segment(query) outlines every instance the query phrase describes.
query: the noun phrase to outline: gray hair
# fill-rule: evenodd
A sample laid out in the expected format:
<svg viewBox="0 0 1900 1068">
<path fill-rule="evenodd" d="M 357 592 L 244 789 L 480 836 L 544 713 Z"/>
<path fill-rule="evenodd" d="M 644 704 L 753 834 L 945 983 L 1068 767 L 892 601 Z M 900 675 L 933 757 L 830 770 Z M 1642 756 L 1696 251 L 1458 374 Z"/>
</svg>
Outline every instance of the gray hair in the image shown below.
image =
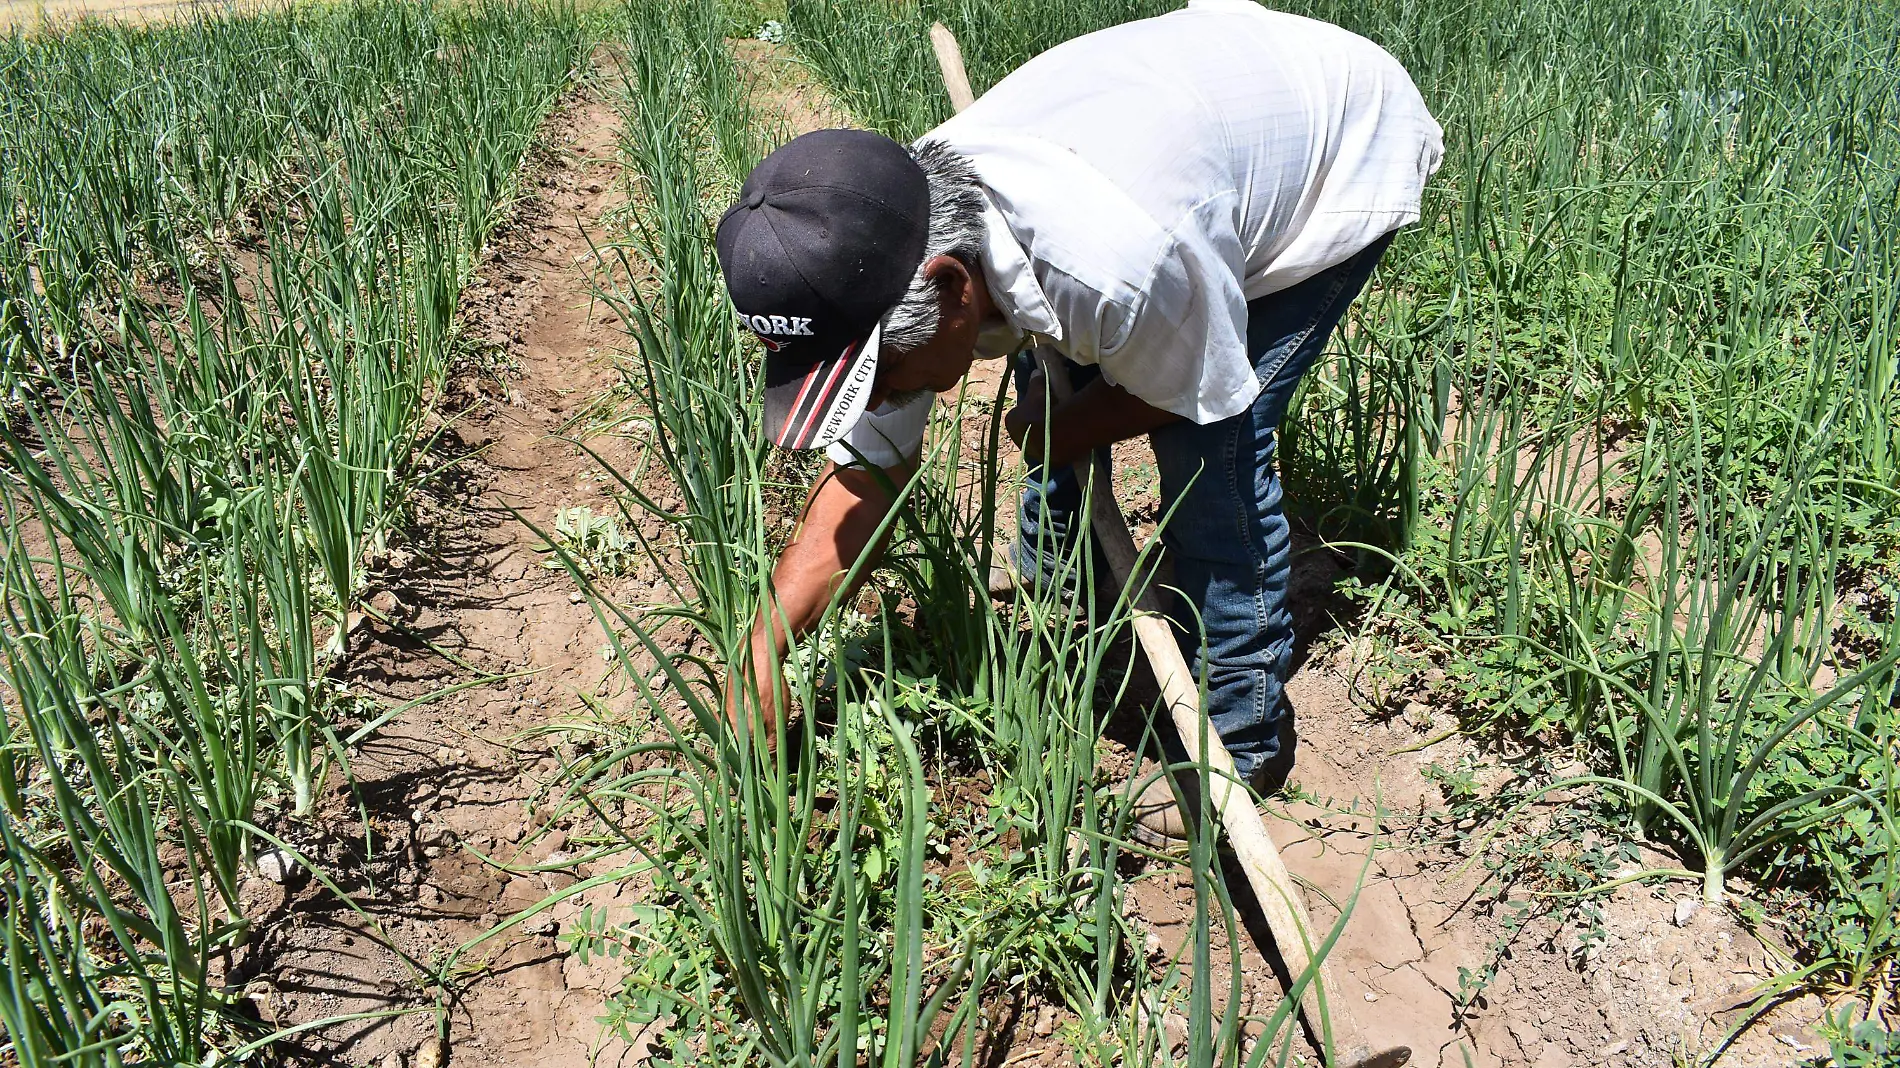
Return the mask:
<svg viewBox="0 0 1900 1068">
<path fill-rule="evenodd" d="M 983 218 L 986 202 L 977 173 L 964 156 L 940 141 L 924 141 L 910 150 L 925 174 L 929 185 L 930 201 L 928 234 L 923 258 L 904 295 L 883 319 L 882 347 L 902 354 L 926 343 L 937 333 L 941 321 L 940 288 L 923 275 L 923 265 L 939 255 L 952 256 L 973 272 L 981 270 L 981 250 L 985 233 Z"/>
</svg>

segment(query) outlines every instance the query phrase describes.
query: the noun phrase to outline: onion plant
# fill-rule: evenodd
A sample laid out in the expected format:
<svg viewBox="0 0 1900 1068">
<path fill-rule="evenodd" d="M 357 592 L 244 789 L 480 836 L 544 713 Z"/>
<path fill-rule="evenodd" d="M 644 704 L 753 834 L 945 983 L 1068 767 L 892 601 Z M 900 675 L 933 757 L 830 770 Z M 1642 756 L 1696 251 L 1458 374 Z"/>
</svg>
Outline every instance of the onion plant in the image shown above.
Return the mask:
<svg viewBox="0 0 1900 1068">
<path fill-rule="evenodd" d="M 787 4 L 789 39 L 834 89 L 844 105 L 871 128 L 901 139 L 914 138 L 951 115 L 929 47 L 928 27 L 942 21 L 958 36 L 974 91 L 982 93 L 1027 58 L 1079 34 L 1122 22 L 1161 14 L 1179 5 L 1155 0 L 1011 0 L 992 3 L 925 2 L 896 9 L 867 0 L 792 0 Z"/>
<path fill-rule="evenodd" d="M 1892 13 L 1847 3 L 1790 24 L 1762 4 L 1705 5 L 1683 22 L 1633 3 L 1574 10 L 1532 7 L 1475 23 L 1379 6 L 1313 5 L 1311 12 L 1368 33 L 1405 59 L 1449 131 L 1443 205 L 1379 281 L 1375 304 L 1406 314 L 1360 318 L 1352 344 L 1391 353 L 1418 385 L 1385 400 L 1360 374 L 1305 392 L 1294 442 L 1324 444 L 1352 426 L 1362 399 L 1383 405 L 1385 424 L 1423 427 L 1417 525 L 1392 537 L 1395 583 L 1380 605 L 1432 642 L 1469 692 L 1498 696 L 1484 714 L 1565 727 L 1648 834 L 1681 838 L 1709 899 L 1721 899 L 1727 876 L 1796 854 L 1815 828 L 1860 815 L 1871 829 L 1860 860 L 1833 853 L 1822 894 L 1856 900 L 1900 848 L 1885 827 L 1885 802 L 1864 774 L 1876 726 L 1888 718 L 1893 634 L 1843 604 L 1849 589 L 1891 588 L 1897 475 L 1888 444 L 1894 419 L 1890 180 L 1870 180 L 1869 161 L 1893 159 L 1891 129 L 1869 138 L 1851 163 L 1821 148 L 1856 107 L 1891 112 L 1896 73 L 1883 59 Z M 1528 34 L 1594 42 L 1552 65 L 1497 46 Z M 1374 470 L 1354 461 L 1337 478 L 1347 492 Z M 1810 949 L 1820 959 L 1846 950 L 1822 937 Z M 1324 511 L 1328 487 L 1313 481 L 1311 510 Z M 1871 639 L 1855 650 L 1842 641 L 1849 628 Z"/>
<path fill-rule="evenodd" d="M 842 698 L 830 766 L 821 760 L 817 735 L 727 728 L 719 687 L 702 673 L 743 659 L 754 611 L 764 600 L 764 453 L 758 433 L 757 378 L 722 295 L 701 198 L 699 147 L 702 130 L 734 166 L 750 166 L 758 146 L 739 98 L 696 75 L 712 49 L 724 55 L 711 6 L 630 8 L 625 101 L 629 150 L 649 195 L 640 233 L 641 251 L 663 269 L 656 291 L 626 289 L 607 293 L 640 345 L 639 384 L 658 429 L 651 443 L 686 500 L 682 515 L 668 515 L 622 478 L 634 505 L 662 515 L 678 529 L 689 598 L 660 618 L 684 618 L 715 650 L 712 665 L 686 661 L 660 647 L 639 619 L 596 598 L 595 603 L 628 679 L 667 732 L 660 748 L 674 758 L 657 771 L 627 774 L 621 762 L 642 748 L 638 742 L 602 757 L 582 780 L 597 806 L 611 799 L 653 812 L 649 827 L 622 827 L 630 845 L 651 861 L 666 900 L 683 914 L 667 923 L 647 960 L 669 960 L 657 1007 L 704 1029 L 702 1056 L 755 1057 L 774 1064 L 857 1063 L 861 1032 L 873 1060 L 912 1064 L 942 998 L 926 999 L 919 987 L 925 791 L 906 725 L 872 697 Z M 870 808 L 910 834 L 896 846 L 897 911 L 913 921 L 866 960 L 862 924 L 882 881 L 867 880 L 856 859 Z M 870 795 L 866 765 L 882 758 L 872 738 L 880 724 L 897 746 L 898 803 Z M 889 1015 L 875 1032 L 868 1026 L 866 997 L 880 978 L 890 986 Z M 821 695 L 817 672 L 806 672 L 793 688 L 807 706 Z M 829 816 L 818 807 L 819 790 L 833 776 Z M 664 689 L 648 685 L 655 665 L 663 670 Z M 711 955 L 689 952 L 703 938 Z M 664 560 L 670 544 L 648 549 Z"/>
<path fill-rule="evenodd" d="M 1838 531 L 1798 530 L 1807 498 L 1817 490 L 1805 477 L 1792 483 L 1754 524 L 1747 524 L 1701 490 L 1685 509 L 1696 521 L 1684 544 L 1664 543 L 1659 590 L 1645 649 L 1632 658 L 1588 667 L 1609 688 L 1605 703 L 1626 762 L 1618 777 L 1601 780 L 1636 797 L 1638 818 L 1686 835 L 1700 864 L 1704 900 L 1721 903 L 1727 876 L 1756 854 L 1853 808 L 1884 809 L 1884 799 L 1848 777 L 1793 790 L 1777 780 L 1774 765 L 1792 738 L 1816 730 L 1848 739 L 1852 768 L 1883 757 L 1866 739 L 1855 738 L 1854 725 L 1880 713 L 1893 692 L 1900 645 L 1889 640 L 1887 650 L 1817 694 L 1807 690 L 1821 651 L 1809 645 L 1816 588 L 1831 582 L 1839 561 Z M 1825 431 L 1800 448 L 1812 451 L 1832 436 Z M 1684 492 L 1681 480 L 1671 476 L 1664 492 Z M 1790 466 L 1806 475 L 1812 464 L 1796 460 Z M 1838 481 L 1829 497 L 1837 509 L 1841 504 Z"/>
<path fill-rule="evenodd" d="M 37 1045 L 30 1056 L 46 1062 L 132 1045 L 148 1056 L 176 1063 L 200 1058 L 211 1011 L 222 997 L 207 985 L 212 946 L 231 937 L 214 902 L 235 900 L 235 857 L 228 855 L 232 829 L 217 794 L 193 795 L 188 779 L 226 761 L 233 738 L 172 739 L 184 749 L 151 754 L 146 740 L 199 726 L 177 718 L 191 713 L 178 694 L 149 687 L 161 665 L 117 684 L 99 680 L 114 665 L 98 662 L 86 646 L 86 629 L 71 578 L 56 554 L 44 580 L 15 532 L 4 560 L 7 626 L 0 629 L 0 650 L 11 700 L 6 708 L 8 745 L 30 758 L 4 778 L 10 893 L 49 906 L 30 922 L 14 913 L 8 941 L 17 975 L 59 974 L 59 983 L 32 990 L 16 1011 L 25 1028 L 8 1032 L 16 1045 Z M 166 842 L 184 843 L 182 880 L 163 852 Z M 89 929 L 105 934 L 103 950 Z M 225 723 L 208 723 L 221 736 Z"/>
</svg>

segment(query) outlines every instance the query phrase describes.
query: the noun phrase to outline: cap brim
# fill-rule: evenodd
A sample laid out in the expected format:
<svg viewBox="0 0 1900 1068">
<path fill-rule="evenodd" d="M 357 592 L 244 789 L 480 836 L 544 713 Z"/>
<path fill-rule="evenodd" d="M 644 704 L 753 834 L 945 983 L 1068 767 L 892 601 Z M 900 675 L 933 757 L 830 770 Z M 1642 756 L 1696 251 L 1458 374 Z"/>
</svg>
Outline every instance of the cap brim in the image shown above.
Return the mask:
<svg viewBox="0 0 1900 1068">
<path fill-rule="evenodd" d="M 882 326 L 874 327 L 869 336 L 846 347 L 838 356 L 800 367 L 774 385 L 769 374 L 764 401 L 765 425 L 774 444 L 787 449 L 815 449 L 830 445 L 854 427 L 865 412 L 875 379 Z"/>
</svg>

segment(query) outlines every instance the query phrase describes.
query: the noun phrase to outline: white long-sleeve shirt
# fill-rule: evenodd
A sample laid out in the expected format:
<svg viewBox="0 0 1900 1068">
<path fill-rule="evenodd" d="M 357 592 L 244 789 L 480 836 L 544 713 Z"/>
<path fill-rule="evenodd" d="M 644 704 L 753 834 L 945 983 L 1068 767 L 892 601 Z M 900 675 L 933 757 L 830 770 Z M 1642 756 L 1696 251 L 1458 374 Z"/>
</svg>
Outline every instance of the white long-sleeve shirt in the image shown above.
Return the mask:
<svg viewBox="0 0 1900 1068">
<path fill-rule="evenodd" d="M 1086 34 L 1039 55 L 1000 82 L 967 110 L 925 136 L 963 152 L 981 178 L 990 203 L 983 268 L 990 295 L 1009 330 L 988 334 L 979 356 L 999 356 L 1029 333 L 1152 405 L 1204 425 L 1249 408 L 1260 387 L 1245 347 L 1247 301 L 1290 287 L 1351 257 L 1388 232 L 1418 220 L 1422 189 L 1442 156 L 1442 134 L 1403 67 L 1376 44 L 1338 27 L 1237 0 L 1194 0 L 1183 10 Z M 930 405 L 927 398 L 908 407 L 873 411 L 844 439 L 886 467 L 918 451 Z M 850 452 L 834 444 L 832 458 L 845 462 Z"/>
</svg>

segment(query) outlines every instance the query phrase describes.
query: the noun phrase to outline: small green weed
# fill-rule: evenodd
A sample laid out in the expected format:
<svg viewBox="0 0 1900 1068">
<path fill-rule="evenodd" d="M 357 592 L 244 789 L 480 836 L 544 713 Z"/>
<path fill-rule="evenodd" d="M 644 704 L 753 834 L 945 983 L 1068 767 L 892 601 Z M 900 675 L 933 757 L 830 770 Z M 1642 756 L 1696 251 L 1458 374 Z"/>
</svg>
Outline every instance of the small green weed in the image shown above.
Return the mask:
<svg viewBox="0 0 1900 1068">
<path fill-rule="evenodd" d="M 1890 1068 L 1900 1061 L 1900 1038 L 1879 1020 L 1874 1018 L 1855 1020 L 1862 1007 L 1856 1003 L 1841 1006 L 1824 1024 L 1822 1029 L 1830 1047 L 1828 1057 L 1807 1062 L 1813 1068 Z"/>
<path fill-rule="evenodd" d="M 553 528 L 554 540 L 577 562 L 590 577 L 612 577 L 631 573 L 645 554 L 637 540 L 627 537 L 621 529 L 618 515 L 596 515 L 588 505 L 557 508 Z M 548 568 L 561 569 L 565 566 L 559 559 L 550 559 L 544 563 Z M 551 547 L 543 546 L 542 551 L 551 553 Z"/>
</svg>

